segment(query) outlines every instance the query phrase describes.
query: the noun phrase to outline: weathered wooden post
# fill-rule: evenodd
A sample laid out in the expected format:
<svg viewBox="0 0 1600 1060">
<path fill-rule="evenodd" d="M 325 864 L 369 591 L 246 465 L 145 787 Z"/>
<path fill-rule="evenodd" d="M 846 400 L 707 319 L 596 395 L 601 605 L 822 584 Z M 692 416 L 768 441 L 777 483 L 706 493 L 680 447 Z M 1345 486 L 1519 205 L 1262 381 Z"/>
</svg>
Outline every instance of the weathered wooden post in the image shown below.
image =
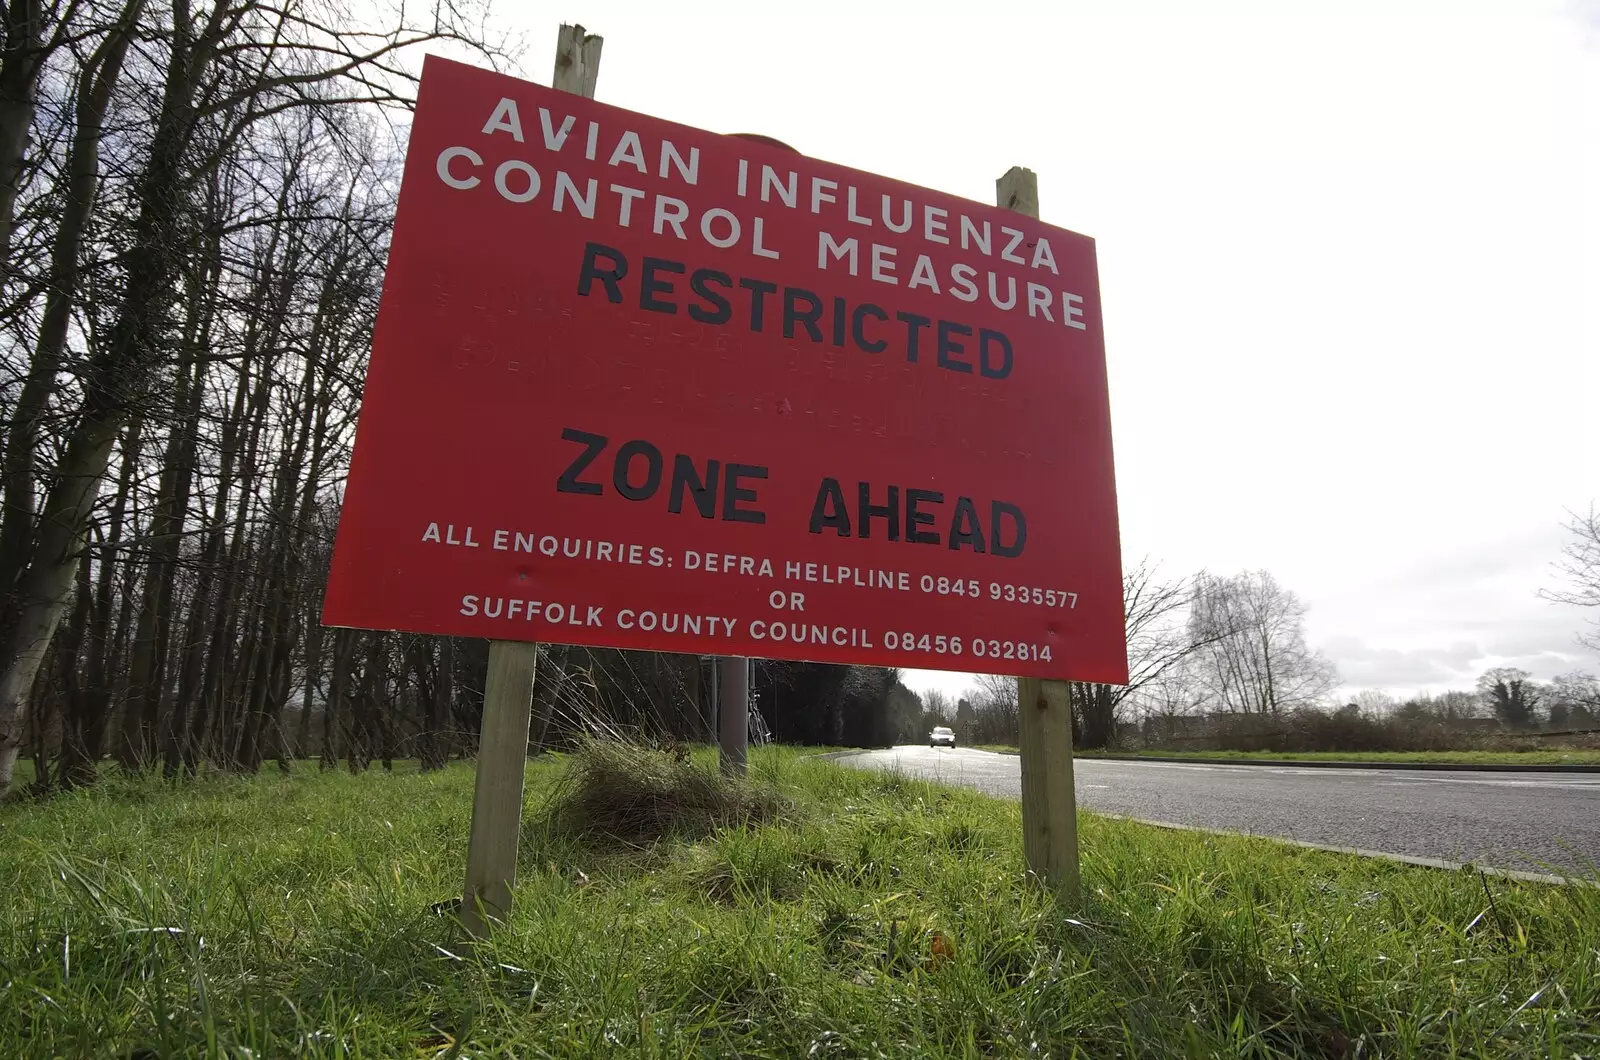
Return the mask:
<svg viewBox="0 0 1600 1060">
<path fill-rule="evenodd" d="M 717 659 L 721 673 L 719 683 L 719 727 L 720 763 L 723 773 L 742 777 L 747 770 L 748 712 L 748 660 L 743 657 L 723 657 Z"/>
<path fill-rule="evenodd" d="M 1025 861 L 1029 869 L 1069 905 L 1076 905 L 1081 897 L 1072 746 L 1072 717 L 1069 684 L 1061 680 L 1018 677 L 1019 740 Z M 997 205 L 1036 219 L 1040 216 L 1036 174 L 1024 167 L 1014 167 L 996 181 Z"/>
<path fill-rule="evenodd" d="M 479 938 L 488 932 L 489 920 L 502 919 L 510 912 L 512 887 L 515 883 L 537 649 L 535 642 L 490 641 L 465 885 L 459 918 L 469 934 Z M 561 25 L 552 83 L 554 87 L 593 99 L 603 38 L 586 33 L 581 25 Z"/>
</svg>

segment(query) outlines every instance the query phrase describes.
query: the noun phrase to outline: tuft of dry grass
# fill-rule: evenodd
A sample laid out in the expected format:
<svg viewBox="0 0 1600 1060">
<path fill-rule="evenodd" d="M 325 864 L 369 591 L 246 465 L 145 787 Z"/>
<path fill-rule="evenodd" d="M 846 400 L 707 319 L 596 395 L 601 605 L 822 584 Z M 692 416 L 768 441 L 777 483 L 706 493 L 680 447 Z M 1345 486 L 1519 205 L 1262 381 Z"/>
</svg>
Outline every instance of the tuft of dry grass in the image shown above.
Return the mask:
<svg viewBox="0 0 1600 1060">
<path fill-rule="evenodd" d="M 765 823 L 782 817 L 793 806 L 772 783 L 756 778 L 738 778 L 721 774 L 713 758 L 694 756 L 685 748 L 611 739 L 587 741 L 572 756 L 571 764 L 536 819 L 550 837 L 579 840 L 591 844 L 649 845 L 669 836 L 690 839 L 704 837 L 720 829 Z"/>
</svg>

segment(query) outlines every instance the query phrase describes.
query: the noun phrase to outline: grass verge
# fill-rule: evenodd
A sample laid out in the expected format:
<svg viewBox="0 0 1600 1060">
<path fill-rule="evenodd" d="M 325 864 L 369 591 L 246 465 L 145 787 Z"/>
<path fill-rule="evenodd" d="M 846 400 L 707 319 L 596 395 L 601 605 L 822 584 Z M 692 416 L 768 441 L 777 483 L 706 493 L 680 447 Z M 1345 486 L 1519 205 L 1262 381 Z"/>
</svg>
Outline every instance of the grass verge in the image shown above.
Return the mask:
<svg viewBox="0 0 1600 1060">
<path fill-rule="evenodd" d="M 1260 840 L 1174 833 L 1084 814 L 1081 824 L 1087 904 L 1069 918 L 1023 881 L 1018 805 L 912 780 L 802 760 L 798 751 L 763 747 L 752 754 L 756 786 L 781 800 L 761 824 L 748 813 L 635 832 L 622 847 L 556 824 L 576 781 L 560 759 L 532 763 L 517 904 L 507 927 L 474 951 L 459 946 L 452 920 L 432 910 L 461 886 L 472 769 L 355 777 L 314 772 L 178 784 L 121 781 L 40 803 L 0 806 L 0 964 L 0 1056 L 1025 1056 L 1594 1056 L 1600 1045 L 1600 888 L 1543 886 L 1303 850 Z"/>
</svg>

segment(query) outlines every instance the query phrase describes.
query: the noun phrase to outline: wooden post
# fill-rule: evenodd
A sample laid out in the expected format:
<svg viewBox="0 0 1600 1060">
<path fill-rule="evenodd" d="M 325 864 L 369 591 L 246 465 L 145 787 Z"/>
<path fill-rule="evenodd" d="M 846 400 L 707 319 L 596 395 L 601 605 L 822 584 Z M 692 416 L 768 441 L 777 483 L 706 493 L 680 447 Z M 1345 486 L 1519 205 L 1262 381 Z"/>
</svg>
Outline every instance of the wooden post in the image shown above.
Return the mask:
<svg viewBox="0 0 1600 1060">
<path fill-rule="evenodd" d="M 1081 898 L 1072 745 L 1072 716 L 1069 686 L 1065 681 L 1018 677 L 1019 740 L 1025 861 L 1029 870 L 1055 892 L 1063 903 L 1075 907 Z M 1036 218 L 1040 215 L 1036 175 L 1027 169 L 1015 166 L 996 182 L 997 205 Z"/>
<path fill-rule="evenodd" d="M 489 652 L 466 880 L 460 918 L 468 933 L 478 938 L 486 934 L 490 919 L 503 919 L 511 909 L 511 889 L 515 881 L 537 645 L 525 642 L 491 641 Z"/>
<path fill-rule="evenodd" d="M 510 912 L 520 833 L 537 645 L 529 642 L 490 641 L 464 896 L 459 913 L 462 924 L 471 937 L 484 937 L 492 920 L 502 919 Z M 552 87 L 593 99 L 603 38 L 585 32 L 581 26 L 563 24 L 559 31 Z"/>
<path fill-rule="evenodd" d="M 721 672 L 719 684 L 719 758 L 722 771 L 728 775 L 743 776 L 747 770 L 748 712 L 748 660 L 743 657 L 719 657 L 718 661 Z"/>
<path fill-rule="evenodd" d="M 595 95 L 603 38 L 597 35 L 587 33 L 581 25 L 562 24 L 559 33 L 552 87 L 592 99 Z"/>
</svg>

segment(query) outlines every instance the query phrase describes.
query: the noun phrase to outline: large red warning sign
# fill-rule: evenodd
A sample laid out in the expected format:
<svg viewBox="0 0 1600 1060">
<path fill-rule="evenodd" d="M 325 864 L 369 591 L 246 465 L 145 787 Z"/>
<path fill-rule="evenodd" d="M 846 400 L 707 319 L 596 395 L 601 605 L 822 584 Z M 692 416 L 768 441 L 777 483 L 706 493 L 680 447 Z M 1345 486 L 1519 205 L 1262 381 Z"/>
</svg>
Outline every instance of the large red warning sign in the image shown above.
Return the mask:
<svg viewBox="0 0 1600 1060">
<path fill-rule="evenodd" d="M 1118 684 L 1126 679 L 1118 526 L 1094 242 L 1024 216 L 741 139 L 688 128 L 433 57 L 422 80 L 324 613 L 328 624 L 500 639 L 1034 675 Z"/>
</svg>

